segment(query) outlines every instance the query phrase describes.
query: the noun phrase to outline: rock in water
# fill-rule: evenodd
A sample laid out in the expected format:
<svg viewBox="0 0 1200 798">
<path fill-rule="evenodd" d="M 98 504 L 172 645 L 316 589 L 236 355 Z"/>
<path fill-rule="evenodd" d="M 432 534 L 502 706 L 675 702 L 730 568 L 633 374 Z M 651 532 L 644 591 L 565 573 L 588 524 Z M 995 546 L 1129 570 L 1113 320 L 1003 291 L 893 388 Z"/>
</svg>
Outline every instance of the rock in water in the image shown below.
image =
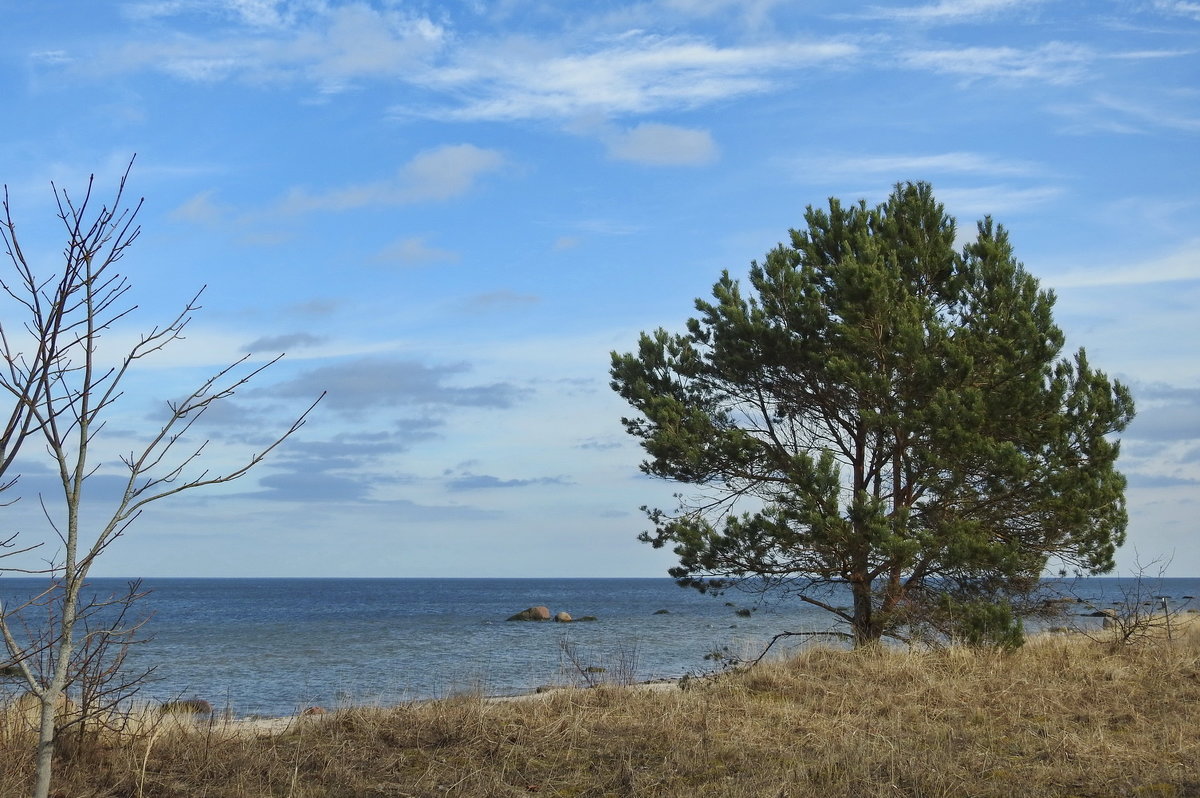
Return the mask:
<svg viewBox="0 0 1200 798">
<path fill-rule="evenodd" d="M 564 611 L 561 611 L 554 615 L 554 620 L 557 622 L 568 623 L 573 621 L 572 616 L 568 613 Z"/>
<path fill-rule="evenodd" d="M 512 616 L 507 619 L 509 621 L 545 621 L 550 620 L 551 616 L 550 610 L 544 606 L 533 606 Z"/>
</svg>

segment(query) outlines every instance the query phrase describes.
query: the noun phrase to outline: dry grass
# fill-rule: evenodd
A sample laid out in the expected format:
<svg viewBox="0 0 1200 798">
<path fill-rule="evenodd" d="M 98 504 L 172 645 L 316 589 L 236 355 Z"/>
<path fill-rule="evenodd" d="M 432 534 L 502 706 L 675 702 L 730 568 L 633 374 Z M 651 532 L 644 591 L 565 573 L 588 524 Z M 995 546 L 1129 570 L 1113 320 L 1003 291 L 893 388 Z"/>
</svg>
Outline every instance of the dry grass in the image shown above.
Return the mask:
<svg viewBox="0 0 1200 798">
<path fill-rule="evenodd" d="M 1115 649 L 1078 637 L 1043 637 L 1010 654 L 954 649 L 932 652 L 808 650 L 792 660 L 663 690 L 610 687 L 558 691 L 524 701 L 493 702 L 476 695 L 388 709 L 354 708 L 296 722 L 286 732 L 256 734 L 221 724 L 176 725 L 64 752 L 55 786 L 64 795 L 173 797 L 314 796 L 755 796 L 1200 796 L 1200 628 L 1178 639 Z M 23 793 L 32 754 L 15 728 L 0 729 L 0 797 Z"/>
</svg>

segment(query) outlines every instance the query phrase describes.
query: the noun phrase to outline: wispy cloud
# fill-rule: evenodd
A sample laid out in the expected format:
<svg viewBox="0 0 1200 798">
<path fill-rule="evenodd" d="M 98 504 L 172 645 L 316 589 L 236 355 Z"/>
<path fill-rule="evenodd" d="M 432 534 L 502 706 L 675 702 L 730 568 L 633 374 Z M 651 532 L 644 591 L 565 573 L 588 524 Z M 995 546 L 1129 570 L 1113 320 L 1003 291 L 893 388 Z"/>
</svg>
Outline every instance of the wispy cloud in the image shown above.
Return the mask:
<svg viewBox="0 0 1200 798">
<path fill-rule="evenodd" d="M 1200 487 L 1200 479 L 1168 475 L 1154 474 L 1149 474 L 1141 472 L 1129 472 L 1125 474 L 1129 488 L 1145 488 Z"/>
<path fill-rule="evenodd" d="M 420 362 L 380 357 L 372 357 L 344 361 L 312 369 L 297 377 L 271 387 L 268 391 L 272 397 L 311 397 L 328 390 L 321 407 L 349 414 L 357 414 L 374 409 L 404 407 L 423 407 L 435 412 L 440 408 L 468 407 L 509 408 L 525 395 L 524 391 L 507 382 L 470 385 L 458 384 L 471 368 L 466 364 L 428 365 Z"/>
<path fill-rule="evenodd" d="M 323 440 L 303 439 L 295 441 L 279 454 L 272 466 L 272 473 L 257 480 L 265 492 L 258 495 L 263 498 L 309 502 L 315 499 L 323 501 L 367 501 L 375 497 L 381 489 L 405 482 L 407 478 L 396 475 L 393 458 L 411 449 L 414 444 L 437 438 L 444 422 L 434 418 L 411 418 L 400 420 L 386 429 L 364 433 L 340 433 Z"/>
<path fill-rule="evenodd" d="M 1063 42 L 1051 42 L 1032 49 L 1020 49 L 1012 47 L 973 47 L 914 50 L 901 53 L 900 63 L 909 68 L 958 77 L 966 81 L 983 80 L 998 80 L 1012 82 L 1036 81 L 1052 84 L 1067 84 L 1079 81 L 1088 74 L 1088 69 L 1096 59 L 1095 53 L 1087 47 Z"/>
<path fill-rule="evenodd" d="M 61 66 L 73 63 L 74 58 L 65 51 L 61 50 L 45 50 L 31 53 L 29 57 L 32 62 L 39 65 L 50 66 Z"/>
<path fill-rule="evenodd" d="M 926 24 L 947 24 L 986 19 L 1022 8 L 1040 4 L 1045 0 L 941 0 L 937 2 L 922 5 L 894 7 L 870 6 L 866 11 L 853 15 L 866 18 L 916 22 Z"/>
<path fill-rule="evenodd" d="M 1154 0 L 1154 7 L 1160 11 L 1172 15 L 1185 16 L 1195 20 L 1200 21 L 1200 2 L 1195 2 L 1195 0 Z"/>
<path fill-rule="evenodd" d="M 134 16 L 164 18 L 199 10 L 220 11 L 244 25 L 238 29 L 220 28 L 205 35 L 156 32 L 155 37 L 88 56 L 89 69 L 105 72 L 150 69 L 195 82 L 238 80 L 253 83 L 303 80 L 313 83 L 323 92 L 337 92 L 358 79 L 403 78 L 421 70 L 445 43 L 447 31 L 424 16 L 354 4 L 323 9 L 302 19 L 269 3 L 240 2 L 236 3 L 150 3 L 133 7 Z"/>
<path fill-rule="evenodd" d="M 438 106 L 405 105 L 394 108 L 397 114 L 464 120 L 506 120 L 540 118 L 568 119 L 597 113 L 619 115 L 702 106 L 719 100 L 767 91 L 786 75 L 805 67 L 849 60 L 859 55 L 859 47 L 846 41 L 794 41 L 738 47 L 721 47 L 697 38 L 654 36 L 637 31 L 602 42 L 590 51 L 547 55 L 539 47 L 479 47 L 461 53 L 454 66 L 431 76 L 431 85 L 462 99 Z"/>
<path fill-rule="evenodd" d="M 1133 123 L 1137 128 L 1166 128 L 1189 132 L 1200 132 L 1200 115 L 1195 113 L 1189 114 L 1179 106 L 1179 98 L 1173 98 L 1173 102 L 1155 103 L 1144 98 L 1133 100 L 1105 93 L 1096 95 L 1093 99 L 1094 107 L 1104 114 L 1114 114 L 1122 120 Z M 1195 105 L 1195 98 L 1191 98 L 1191 105 Z"/>
<path fill-rule="evenodd" d="M 444 146 L 419 153 L 391 179 L 356 185 L 315 193 L 303 188 L 296 188 L 280 203 L 279 208 L 284 213 L 302 213 L 325 210 L 341 211 L 373 205 L 405 205 L 423 202 L 448 200 L 470 192 L 480 177 L 500 169 L 505 163 L 504 157 L 496 150 L 480 148 L 470 144 Z"/>
<path fill-rule="evenodd" d="M 259 338 L 247 344 L 246 349 L 251 352 L 272 351 L 285 351 L 291 349 L 298 349 L 309 348 L 321 345 L 327 341 L 327 337 L 314 335 L 304 332 L 289 334 L 268 336 Z"/>
<path fill-rule="evenodd" d="M 1131 285 L 1200 280 L 1200 239 L 1195 239 L 1182 246 L 1159 257 L 1132 264 L 1109 267 L 1093 268 L 1086 271 L 1073 271 L 1054 276 L 1047 276 L 1045 282 L 1056 288 Z"/>
<path fill-rule="evenodd" d="M 1126 431 L 1126 436 L 1133 439 L 1174 442 L 1190 440 L 1200 440 L 1200 402 L 1181 402 L 1157 403 L 1149 407 L 1139 407 L 1138 415 Z"/>
<path fill-rule="evenodd" d="M 986 215 L 996 215 L 1023 213 L 1059 199 L 1065 191 L 1059 186 L 1039 186 L 1019 188 L 1001 184 L 984 186 L 936 188 L 938 197 L 950 212 L 961 219 L 965 217 L 976 218 Z"/>
<path fill-rule="evenodd" d="M 447 481 L 446 486 L 450 491 L 463 491 L 489 489 L 520 488 L 533 486 L 556 485 L 570 485 L 569 481 L 561 477 L 545 477 L 522 479 L 504 479 L 490 475 L 467 474 Z"/>
<path fill-rule="evenodd" d="M 126 18 L 139 21 L 164 19 L 187 14 L 199 13 L 255 26 L 280 27 L 291 19 L 290 9 L 285 8 L 286 3 L 275 0 L 141 0 L 122 5 L 122 13 Z"/>
<path fill-rule="evenodd" d="M 938 175 L 964 175 L 1018 176 L 1045 175 L 1045 166 L 1031 162 L 1005 159 L 977 153 L 959 151 L 955 152 L 929 154 L 871 155 L 839 154 L 799 159 L 798 172 L 806 179 L 843 178 L 847 176 L 873 178 L 881 175 L 893 180 L 912 179 L 929 179 Z"/>
<path fill-rule="evenodd" d="M 472 35 L 451 29 L 447 21 L 395 8 L 380 9 L 357 3 L 337 6 L 307 5 L 302 13 L 278 4 L 247 0 L 229 3 L 169 2 L 136 4 L 130 13 L 138 19 L 155 19 L 154 35 L 103 48 L 84 42 L 78 52 L 60 51 L 45 66 L 87 63 L 87 76 L 153 70 L 187 81 L 212 83 L 232 80 L 257 85 L 284 83 L 309 85 L 320 94 L 339 93 L 371 81 L 384 81 L 416 89 L 420 93 L 393 106 L 394 115 L 466 120 L 567 119 L 596 112 L 611 116 L 698 107 L 717 101 L 767 91 L 808 66 L 843 65 L 859 57 L 860 49 L 849 37 L 809 40 L 793 38 L 726 46 L 694 36 L 652 34 L 638 28 L 619 33 L 595 33 L 609 25 L 596 21 L 590 35 L 548 31 L 535 37 Z M 195 13 L 218 14 L 232 23 L 201 30 L 170 27 L 172 16 Z M 687 1 L 692 14 L 710 13 L 731 4 Z M 771 3 L 760 3 L 756 18 L 763 19 Z"/>
<path fill-rule="evenodd" d="M 786 6 L 788 0 L 663 0 L 663 6 L 673 13 L 680 13 L 702 17 L 706 17 L 729 11 L 734 13 L 742 24 L 751 29 L 758 29 L 770 24 L 771 12 L 778 6 Z"/>
<path fill-rule="evenodd" d="M 624 441 L 611 437 L 590 437 L 574 445 L 576 449 L 595 451 L 606 451 L 621 448 L 625 445 Z"/>
</svg>

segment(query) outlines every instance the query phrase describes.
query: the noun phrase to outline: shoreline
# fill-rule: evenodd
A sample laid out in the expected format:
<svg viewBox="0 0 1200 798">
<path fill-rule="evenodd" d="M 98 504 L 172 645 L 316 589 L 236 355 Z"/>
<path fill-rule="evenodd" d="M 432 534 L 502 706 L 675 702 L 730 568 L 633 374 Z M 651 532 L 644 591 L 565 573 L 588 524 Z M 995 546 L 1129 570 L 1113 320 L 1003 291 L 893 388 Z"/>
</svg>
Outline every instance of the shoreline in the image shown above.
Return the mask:
<svg viewBox="0 0 1200 798">
<path fill-rule="evenodd" d="M 289 716 L 269 717 L 256 716 L 217 718 L 216 713 L 208 720 L 193 716 L 192 728 L 197 731 L 213 728 L 265 735 L 285 734 L 300 725 L 319 723 L 343 711 L 366 710 L 387 711 L 401 707 L 424 706 L 472 696 L 468 693 L 440 698 L 419 699 L 392 705 L 350 705 L 327 710 L 322 707 L 312 707 Z M 666 692 L 676 689 L 688 678 L 706 680 L 717 674 L 707 674 L 696 677 L 661 678 L 627 684 L 604 682 L 594 685 L 548 685 L 523 693 L 504 695 L 483 695 L 478 698 L 484 705 L 497 705 L 545 701 L 569 692 L 586 692 L 607 688 L 625 691 Z"/>
<path fill-rule="evenodd" d="M 352 704 L 328 709 L 317 706 L 286 716 L 254 716 L 217 718 L 215 712 L 208 721 L 195 716 L 193 729 L 222 728 L 265 736 L 284 734 L 302 725 L 322 722 L 344 711 L 367 710 L 385 711 L 403 707 L 427 706 L 453 701 L 457 698 L 474 698 L 477 694 L 467 692 L 441 697 L 418 699 L 390 704 Z M 501 705 L 547 701 L 570 692 L 587 693 L 606 688 L 624 691 L 654 692 L 669 692 L 680 688 L 689 680 L 704 683 L 745 669 L 734 668 L 727 671 L 713 671 L 697 675 L 687 674 L 676 677 L 662 677 L 629 683 L 602 681 L 592 685 L 570 684 L 540 686 L 521 693 L 477 696 L 483 705 Z M 1103 644 L 1092 633 L 1104 634 L 1101 629 L 1090 630 L 1077 627 L 1041 630 L 1026 636 L 1024 648 L 1064 642 Z M 1193 611 L 1179 618 L 1178 630 L 1182 637 L 1190 636 L 1200 621 L 1200 615 Z M 791 657 L 763 659 L 763 666 L 779 662 Z M 932 653 L 938 649 L 931 649 L 927 652 L 917 652 L 910 648 L 907 653 Z"/>
</svg>

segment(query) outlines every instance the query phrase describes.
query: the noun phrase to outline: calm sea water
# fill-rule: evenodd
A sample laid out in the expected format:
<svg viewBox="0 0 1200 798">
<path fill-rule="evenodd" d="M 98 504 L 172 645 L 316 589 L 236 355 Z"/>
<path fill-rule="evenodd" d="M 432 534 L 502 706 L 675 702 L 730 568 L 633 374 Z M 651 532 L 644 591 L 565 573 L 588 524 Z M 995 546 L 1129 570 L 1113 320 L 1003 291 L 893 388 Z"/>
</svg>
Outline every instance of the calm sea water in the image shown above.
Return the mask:
<svg viewBox="0 0 1200 798">
<path fill-rule="evenodd" d="M 792 599 L 766 599 L 734 592 L 721 597 L 702 595 L 662 579 L 149 579 L 142 584 L 152 591 L 139 608 L 152 616 L 144 629 L 150 641 L 133 649 L 128 668 L 156 665 L 155 680 L 141 692 L 144 698 L 200 697 L 240 715 L 285 715 L 311 705 L 334 706 L 347 703 L 394 703 L 480 689 L 489 694 L 510 694 L 580 678 L 564 651 L 571 650 L 579 665 L 607 667 L 610 674 L 632 667 L 640 680 L 703 672 L 715 668 L 706 655 L 725 648 L 739 655 L 756 655 L 776 632 L 831 629 L 829 616 Z M 507 623 L 505 618 L 534 604 L 599 619 L 593 623 Z M 1147 596 L 1165 595 L 1173 605 L 1200 606 L 1184 596 L 1200 596 L 1200 579 L 1166 579 L 1143 587 Z M 1131 583 L 1114 579 L 1084 579 L 1073 584 L 1074 594 L 1103 604 L 1120 599 Z M 8 603 L 40 582 L 6 577 L 0 580 L 0 594 Z M 90 588 L 101 595 L 124 589 L 124 580 L 96 579 Z M 737 614 L 738 609 L 754 609 L 749 618 Z"/>
</svg>

